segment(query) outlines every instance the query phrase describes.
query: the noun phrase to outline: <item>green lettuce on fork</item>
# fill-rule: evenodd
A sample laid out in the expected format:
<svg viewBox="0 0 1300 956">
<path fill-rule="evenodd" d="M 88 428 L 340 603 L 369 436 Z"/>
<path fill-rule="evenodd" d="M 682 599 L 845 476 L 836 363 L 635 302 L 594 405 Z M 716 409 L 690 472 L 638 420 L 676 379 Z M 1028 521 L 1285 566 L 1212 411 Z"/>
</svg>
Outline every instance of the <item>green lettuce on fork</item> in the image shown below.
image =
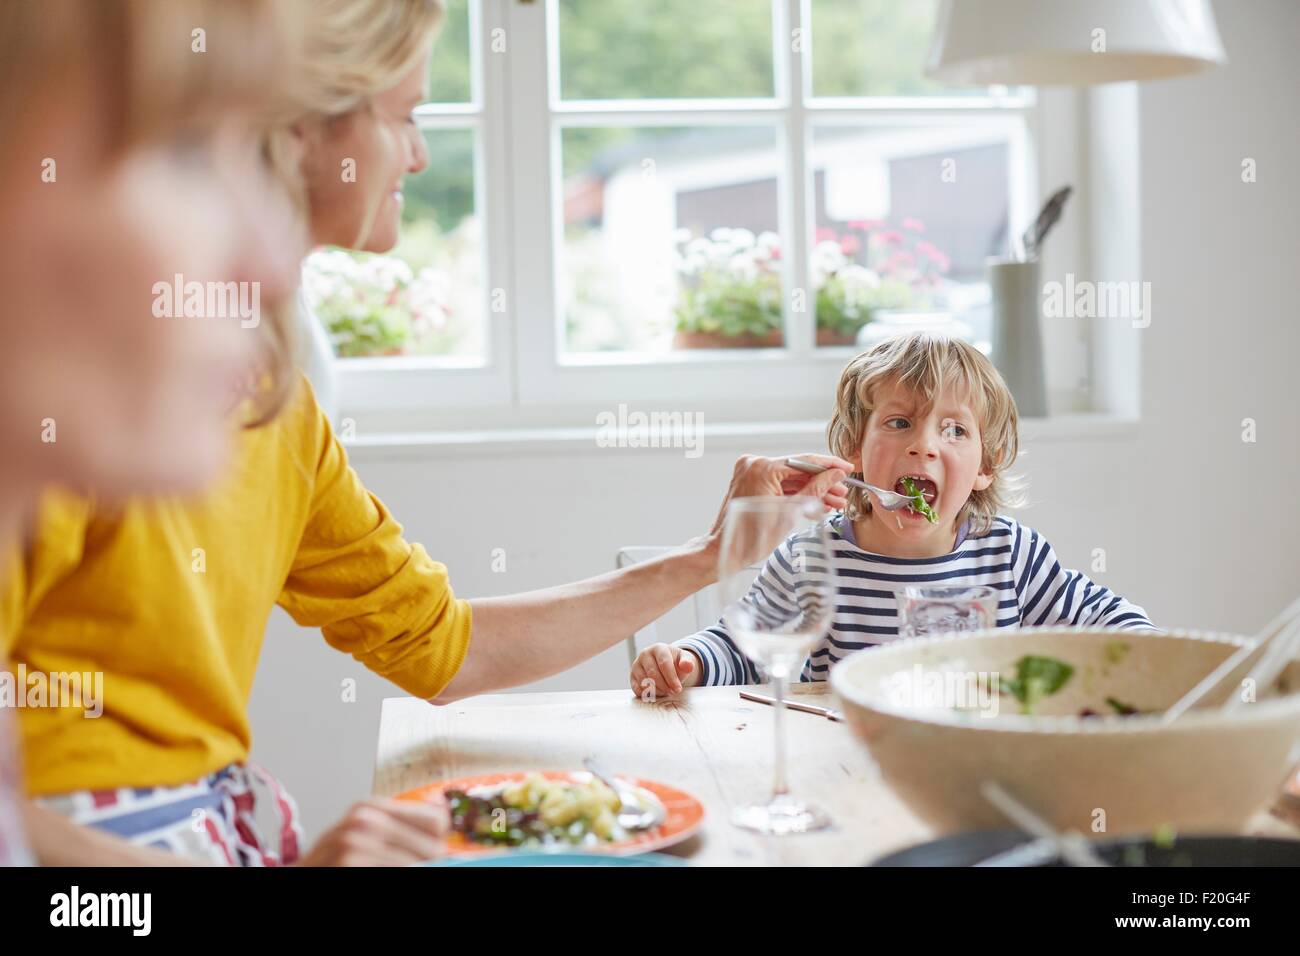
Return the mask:
<svg viewBox="0 0 1300 956">
<path fill-rule="evenodd" d="M 923 494 L 917 487 L 912 478 L 905 477 L 900 480 L 904 488 L 905 496 L 911 500 L 909 507 L 926 518 L 931 523 L 938 523 L 938 514 L 925 500 Z"/>
</svg>

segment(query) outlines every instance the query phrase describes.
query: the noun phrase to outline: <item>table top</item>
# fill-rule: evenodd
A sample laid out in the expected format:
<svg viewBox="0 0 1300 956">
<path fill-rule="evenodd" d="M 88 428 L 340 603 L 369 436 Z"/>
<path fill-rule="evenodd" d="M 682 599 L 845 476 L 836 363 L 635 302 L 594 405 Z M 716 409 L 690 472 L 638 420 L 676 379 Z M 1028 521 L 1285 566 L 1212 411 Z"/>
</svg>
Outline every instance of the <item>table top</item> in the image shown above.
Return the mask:
<svg viewBox="0 0 1300 956">
<path fill-rule="evenodd" d="M 930 838 L 930 830 L 881 782 L 872 761 L 845 724 L 812 714 L 787 711 L 788 775 L 791 792 L 828 810 L 836 826 L 831 830 L 789 838 L 765 837 L 736 828 L 730 821 L 733 807 L 767 802 L 771 793 L 774 752 L 772 707 L 739 698 L 742 688 L 768 694 L 767 687 L 694 687 L 682 699 L 644 703 L 627 690 L 488 695 L 437 708 L 418 698 L 392 698 L 384 700 L 373 789 L 377 795 L 392 795 L 441 779 L 512 770 L 581 769 L 584 757 L 593 756 L 614 773 L 663 782 L 693 795 L 705 805 L 702 829 L 689 840 L 665 851 L 705 865 L 858 865 L 891 851 Z M 825 684 L 797 688 L 794 694 L 829 704 Z"/>
<path fill-rule="evenodd" d="M 504 771 L 580 769 L 589 755 L 617 774 L 659 781 L 690 793 L 705 805 L 705 818 L 698 834 L 668 851 L 703 865 L 858 865 L 932 837 L 932 831 L 881 781 L 876 766 L 845 724 L 807 713 L 787 711 L 789 786 L 794 795 L 817 803 L 830 813 L 835 825 L 830 831 L 784 838 L 762 837 L 731 825 L 734 807 L 767 802 L 771 792 L 774 752 L 772 707 L 739 698 L 739 690 L 769 693 L 767 687 L 693 687 L 681 699 L 644 703 L 626 690 L 486 695 L 438 708 L 418 698 L 390 698 L 383 701 L 373 792 L 386 797 L 438 780 Z M 1269 814 L 1261 814 L 1248 830 L 1256 834 L 1296 836 L 1296 831 Z M 825 706 L 830 702 L 826 683 L 797 685 L 791 694 Z"/>
</svg>

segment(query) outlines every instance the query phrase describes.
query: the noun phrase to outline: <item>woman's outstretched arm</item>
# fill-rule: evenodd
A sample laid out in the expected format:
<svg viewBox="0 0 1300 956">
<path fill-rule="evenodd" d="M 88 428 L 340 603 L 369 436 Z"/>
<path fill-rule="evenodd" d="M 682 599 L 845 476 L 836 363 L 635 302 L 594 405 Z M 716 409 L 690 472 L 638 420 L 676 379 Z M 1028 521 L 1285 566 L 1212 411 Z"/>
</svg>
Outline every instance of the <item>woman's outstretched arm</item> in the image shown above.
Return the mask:
<svg viewBox="0 0 1300 956">
<path fill-rule="evenodd" d="M 710 532 L 659 558 L 570 584 L 520 594 L 472 600 L 472 635 L 465 658 L 452 681 L 431 702 L 438 704 L 538 680 L 567 669 L 599 653 L 663 615 L 687 597 L 716 580 L 721 528 L 727 504 L 734 497 L 765 495 L 807 495 L 817 497 L 829 508 L 843 508 L 846 489 L 841 481 L 852 467 L 837 457 L 804 455 L 832 469 L 812 477 L 785 466 L 785 458 L 742 457 L 737 463 L 722 507 Z"/>
</svg>

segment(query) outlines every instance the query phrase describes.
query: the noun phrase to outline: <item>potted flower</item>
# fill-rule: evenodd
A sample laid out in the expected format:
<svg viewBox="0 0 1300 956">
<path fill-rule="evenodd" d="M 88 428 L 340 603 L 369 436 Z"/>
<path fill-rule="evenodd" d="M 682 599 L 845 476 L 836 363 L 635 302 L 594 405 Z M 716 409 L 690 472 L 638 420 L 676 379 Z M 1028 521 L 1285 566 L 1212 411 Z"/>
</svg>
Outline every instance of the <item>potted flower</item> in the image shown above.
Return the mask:
<svg viewBox="0 0 1300 956">
<path fill-rule="evenodd" d="M 715 229 L 709 236 L 692 238 L 688 230 L 677 231 L 675 267 L 680 286 L 674 312 L 676 332 L 672 343 L 675 348 L 734 348 L 779 347 L 784 343 L 778 237 L 766 231 L 756 236 L 749 229 Z"/>
<path fill-rule="evenodd" d="M 819 229 L 811 258 L 811 280 L 815 291 L 816 341 L 819 346 L 855 344 L 863 327 L 884 310 L 928 309 L 951 264 L 947 256 L 924 237 L 924 224 L 909 216 L 896 228 L 881 220 L 852 220 L 843 236 L 831 229 Z M 680 290 L 674 312 L 676 323 L 675 348 L 779 347 L 783 343 L 779 240 L 775 233 L 721 228 L 704 237 L 693 237 L 688 229 L 677 231 L 675 265 Z"/>
<path fill-rule="evenodd" d="M 816 291 L 817 345 L 849 345 L 857 342 L 861 329 L 883 310 L 930 308 L 933 293 L 950 267 L 949 258 L 933 244 L 923 239 L 924 225 L 918 218 L 904 218 L 899 229 L 892 229 L 882 220 L 858 220 L 848 223 L 848 232 L 842 236 L 830 229 L 819 229 L 811 263 L 811 278 Z"/>
<path fill-rule="evenodd" d="M 430 267 L 422 268 L 417 275 L 404 260 L 393 256 L 362 256 L 335 249 L 322 249 L 309 256 L 304 264 L 303 284 L 307 305 L 327 329 L 336 354 L 341 357 L 405 355 L 445 328 L 448 316 L 446 277 Z"/>
</svg>

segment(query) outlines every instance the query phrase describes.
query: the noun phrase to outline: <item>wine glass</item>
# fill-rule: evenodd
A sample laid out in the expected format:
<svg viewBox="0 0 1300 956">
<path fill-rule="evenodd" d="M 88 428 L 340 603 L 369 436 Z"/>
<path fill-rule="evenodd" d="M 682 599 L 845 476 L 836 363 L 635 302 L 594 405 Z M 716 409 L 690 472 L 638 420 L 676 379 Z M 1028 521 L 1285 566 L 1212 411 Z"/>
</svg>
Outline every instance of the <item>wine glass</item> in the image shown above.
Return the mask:
<svg viewBox="0 0 1300 956">
<path fill-rule="evenodd" d="M 786 781 L 785 688 L 830 626 L 835 604 L 836 589 L 829 559 L 831 548 L 820 501 L 811 497 L 765 497 L 734 498 L 729 504 L 724 520 L 719 569 L 719 586 L 727 631 L 744 654 L 771 677 L 774 706 L 775 766 L 772 798 L 768 804 L 738 808 L 732 817 L 735 825 L 769 835 L 809 832 L 825 828 L 832 822 L 825 812 L 790 795 Z M 754 563 L 764 563 L 755 580 Z"/>
</svg>

